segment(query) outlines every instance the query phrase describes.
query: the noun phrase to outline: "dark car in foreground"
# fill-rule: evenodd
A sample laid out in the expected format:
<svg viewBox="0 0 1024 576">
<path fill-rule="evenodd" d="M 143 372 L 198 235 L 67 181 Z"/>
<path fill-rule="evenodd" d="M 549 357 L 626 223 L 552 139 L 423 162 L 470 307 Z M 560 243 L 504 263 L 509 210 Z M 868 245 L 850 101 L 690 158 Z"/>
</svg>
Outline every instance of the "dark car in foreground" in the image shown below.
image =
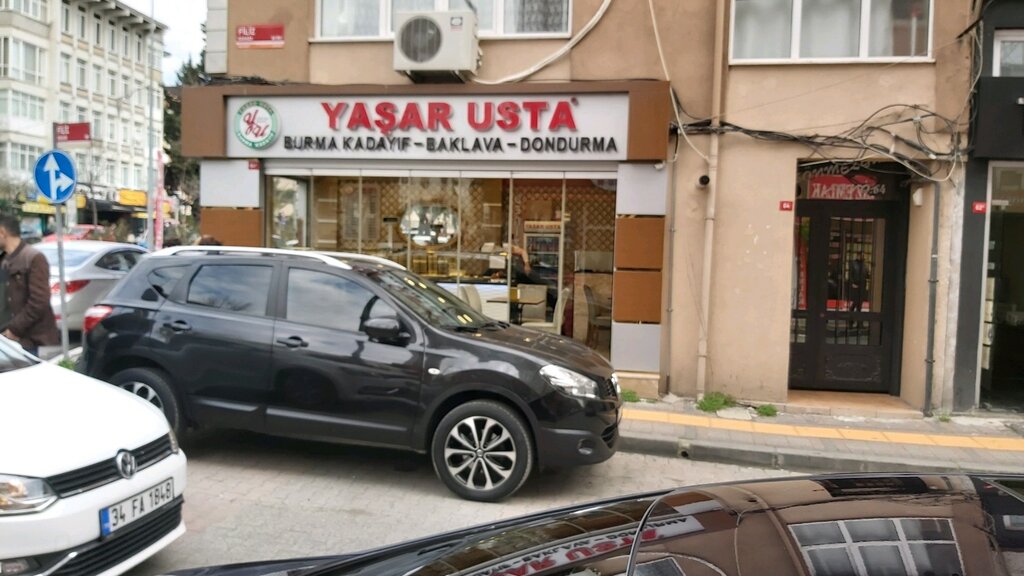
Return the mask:
<svg viewBox="0 0 1024 576">
<path fill-rule="evenodd" d="M 358 554 L 208 568 L 178 572 L 173 576 L 436 576 L 456 574 L 470 576 L 601 576 L 633 573 L 642 576 L 695 576 L 788 575 L 832 576 L 849 575 L 1014 576 L 1024 574 L 1024 477 L 949 474 L 903 475 L 837 475 L 703 486 L 591 503 L 444 534 Z"/>
<path fill-rule="evenodd" d="M 534 468 L 570 466 L 603 462 L 616 451 L 621 403 L 616 376 L 606 359 L 573 340 L 488 319 L 446 291 L 391 262 L 366 256 L 231 247 L 178 247 L 148 257 L 86 315 L 82 371 L 136 393 L 161 408 L 176 431 L 190 425 L 244 429 L 270 434 L 399 448 L 430 454 L 437 474 L 450 489 L 466 499 L 496 501 L 517 491 Z"/>
</svg>

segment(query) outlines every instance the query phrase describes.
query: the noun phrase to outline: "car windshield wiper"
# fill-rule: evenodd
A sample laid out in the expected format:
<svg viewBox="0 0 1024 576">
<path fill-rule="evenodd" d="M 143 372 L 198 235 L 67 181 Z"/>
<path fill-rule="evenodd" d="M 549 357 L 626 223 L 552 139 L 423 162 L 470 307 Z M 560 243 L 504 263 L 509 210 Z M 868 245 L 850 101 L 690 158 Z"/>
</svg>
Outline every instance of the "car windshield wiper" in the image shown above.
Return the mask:
<svg viewBox="0 0 1024 576">
<path fill-rule="evenodd" d="M 510 325 L 509 323 L 501 321 L 491 320 L 482 325 L 486 328 L 494 328 L 507 329 Z"/>
<path fill-rule="evenodd" d="M 445 325 L 444 328 L 456 331 L 457 332 L 473 332 L 471 333 L 479 332 L 482 326 L 474 325 Z"/>
</svg>

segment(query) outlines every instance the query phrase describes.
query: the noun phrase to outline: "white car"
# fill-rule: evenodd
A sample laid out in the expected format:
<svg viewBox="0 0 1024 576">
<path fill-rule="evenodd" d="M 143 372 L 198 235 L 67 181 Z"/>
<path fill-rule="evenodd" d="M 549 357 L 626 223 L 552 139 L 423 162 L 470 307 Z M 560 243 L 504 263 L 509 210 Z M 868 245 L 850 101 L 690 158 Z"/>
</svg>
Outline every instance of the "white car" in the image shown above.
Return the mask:
<svg viewBox="0 0 1024 576">
<path fill-rule="evenodd" d="M 160 410 L 144 400 L 121 389 L 33 357 L 5 338 L 0 337 L 0 573 L 4 576 L 109 576 L 122 574 L 171 543 L 186 531 L 182 516 L 183 492 L 186 486 L 186 459 Z"/>
</svg>

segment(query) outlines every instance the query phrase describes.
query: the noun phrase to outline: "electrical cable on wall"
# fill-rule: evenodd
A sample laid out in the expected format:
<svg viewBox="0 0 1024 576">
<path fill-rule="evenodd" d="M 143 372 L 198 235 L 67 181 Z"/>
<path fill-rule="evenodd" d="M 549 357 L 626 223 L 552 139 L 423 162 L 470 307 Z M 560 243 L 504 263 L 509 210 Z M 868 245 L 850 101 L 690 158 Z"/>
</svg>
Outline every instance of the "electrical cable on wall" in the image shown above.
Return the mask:
<svg viewBox="0 0 1024 576">
<path fill-rule="evenodd" d="M 473 82 L 484 85 L 497 85 L 524 80 L 568 54 L 578 43 L 584 39 L 603 17 L 613 0 L 603 0 L 602 4 L 592 18 L 580 32 L 562 47 L 536 64 L 525 70 L 496 80 L 487 80 L 474 77 Z"/>
</svg>

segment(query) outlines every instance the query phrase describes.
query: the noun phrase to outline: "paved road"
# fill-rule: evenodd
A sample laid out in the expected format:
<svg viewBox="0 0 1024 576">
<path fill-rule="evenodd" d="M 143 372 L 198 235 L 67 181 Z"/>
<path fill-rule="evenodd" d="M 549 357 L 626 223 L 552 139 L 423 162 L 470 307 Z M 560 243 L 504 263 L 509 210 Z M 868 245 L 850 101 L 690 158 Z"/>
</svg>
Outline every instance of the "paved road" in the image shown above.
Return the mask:
<svg viewBox="0 0 1024 576">
<path fill-rule="evenodd" d="M 511 500 L 498 504 L 473 503 L 456 498 L 436 479 L 427 457 L 398 452 L 289 440 L 237 432 L 212 431 L 192 435 L 182 442 L 190 459 L 185 514 L 189 532 L 170 547 L 130 572 L 129 576 L 151 576 L 175 569 L 215 564 L 327 554 L 359 550 L 571 503 L 680 485 L 779 476 L 783 472 L 633 454 L 619 454 L 602 465 L 546 474 L 532 479 Z"/>
</svg>

